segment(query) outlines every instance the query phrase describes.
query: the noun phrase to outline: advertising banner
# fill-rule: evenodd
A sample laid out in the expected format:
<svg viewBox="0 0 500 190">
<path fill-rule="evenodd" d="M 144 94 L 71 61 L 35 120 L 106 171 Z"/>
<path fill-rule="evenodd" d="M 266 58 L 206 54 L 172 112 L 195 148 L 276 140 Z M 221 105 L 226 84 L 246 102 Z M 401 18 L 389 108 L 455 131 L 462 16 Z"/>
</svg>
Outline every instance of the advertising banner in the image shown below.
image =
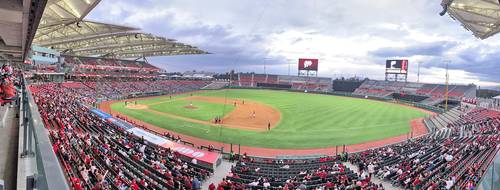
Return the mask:
<svg viewBox="0 0 500 190">
<path fill-rule="evenodd" d="M 100 117 L 107 120 L 107 121 L 112 123 L 128 132 L 134 134 L 135 136 L 144 138 L 147 141 L 162 147 L 169 148 L 189 158 L 195 158 L 200 161 L 213 165 L 216 164 L 219 157 L 219 153 L 202 150 L 198 149 L 194 147 L 188 146 L 175 142 L 166 139 L 153 133 L 147 131 L 143 129 L 135 127 L 131 124 L 126 121 L 113 117 L 109 114 L 98 109 L 92 109 L 91 111 Z"/>
</svg>

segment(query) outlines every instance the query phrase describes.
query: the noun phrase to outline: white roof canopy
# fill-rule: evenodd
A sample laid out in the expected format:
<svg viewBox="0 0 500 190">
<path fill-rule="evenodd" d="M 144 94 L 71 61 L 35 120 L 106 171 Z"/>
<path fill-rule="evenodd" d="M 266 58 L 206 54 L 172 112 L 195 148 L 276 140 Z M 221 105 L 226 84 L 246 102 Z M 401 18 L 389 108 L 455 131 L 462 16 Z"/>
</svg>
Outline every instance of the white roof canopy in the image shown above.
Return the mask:
<svg viewBox="0 0 500 190">
<path fill-rule="evenodd" d="M 499 0 L 443 0 L 441 5 L 445 6 L 449 4 L 447 12 L 454 19 L 462 23 L 463 26 L 468 30 L 472 31 L 473 35 L 481 39 L 485 39 L 500 32 L 500 9 Z M 451 5 L 449 2 L 451 1 Z"/>
<path fill-rule="evenodd" d="M 207 54 L 196 47 L 177 42 L 174 40 L 143 33 L 137 28 L 130 27 L 85 20 L 84 18 L 101 0 L 49 0 L 33 42 L 35 44 L 55 49 L 66 54 L 81 56 L 97 56 L 119 58 L 136 58 L 152 56 L 182 55 L 193 54 Z"/>
</svg>

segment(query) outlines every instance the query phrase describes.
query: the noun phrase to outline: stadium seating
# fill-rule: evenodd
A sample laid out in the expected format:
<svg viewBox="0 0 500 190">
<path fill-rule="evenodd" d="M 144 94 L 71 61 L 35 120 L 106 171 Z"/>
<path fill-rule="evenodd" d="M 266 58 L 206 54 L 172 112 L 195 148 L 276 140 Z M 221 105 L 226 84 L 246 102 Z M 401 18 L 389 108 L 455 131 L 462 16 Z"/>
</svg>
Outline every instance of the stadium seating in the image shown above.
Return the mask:
<svg viewBox="0 0 500 190">
<path fill-rule="evenodd" d="M 417 94 L 424 95 L 428 94 L 434 90 L 437 86 L 433 84 L 425 84 L 422 86 L 423 87 L 417 90 Z"/>
<path fill-rule="evenodd" d="M 258 159 L 251 158 L 244 156 L 245 157 L 232 168 L 230 173 L 225 180 L 221 182 L 220 186 L 224 187 L 224 189 L 311 189 L 345 189 L 349 187 L 359 186 L 368 189 L 377 189 L 378 185 L 371 183 L 368 177 L 361 177 L 348 168 L 335 157 L 325 157 L 314 159 L 298 160 Z"/>
<path fill-rule="evenodd" d="M 64 67 L 69 69 L 68 74 L 69 77 L 78 78 L 105 78 L 103 77 L 112 78 L 158 78 L 159 73 L 160 69 L 148 63 L 141 61 L 120 60 L 90 57 L 80 57 L 65 55 L 63 55 L 64 59 Z"/>
<path fill-rule="evenodd" d="M 458 107 L 440 115 L 440 122 L 444 123 L 444 128 L 436 132 L 401 143 L 364 151 L 358 153 L 350 154 L 349 161 L 357 165 L 360 170 L 361 175 L 356 174 L 343 165 L 338 157 L 326 157 L 318 159 L 292 160 L 283 160 L 247 157 L 246 155 L 233 167 L 228 175 L 219 185 L 227 189 L 298 189 L 302 188 L 313 189 L 330 188 L 347 189 L 361 186 L 365 189 L 377 189 L 377 185 L 369 182 L 372 177 L 380 178 L 396 187 L 404 189 L 469 189 L 477 185 L 485 170 L 499 150 L 500 136 L 500 112 L 481 108 L 462 108 Z"/>
<path fill-rule="evenodd" d="M 355 91 L 358 87 L 360 87 L 363 82 L 364 81 L 356 80 L 340 80 L 338 79 L 333 81 L 333 85 L 332 87 L 334 91 L 345 92 L 351 93 Z"/>
<path fill-rule="evenodd" d="M 424 84 L 409 82 L 380 81 L 374 80 L 367 80 L 354 91 L 355 95 L 379 97 L 386 97 L 394 93 L 401 94 L 414 95 L 417 101 L 423 104 L 430 105 L 430 106 L 435 105 L 443 101 L 445 96 L 446 89 L 446 85 L 436 84 Z M 448 95 L 450 99 L 455 100 L 460 100 L 464 97 L 475 97 L 475 86 L 471 85 L 448 85 Z M 419 97 L 427 97 L 427 99 L 423 99 Z"/>
<path fill-rule="evenodd" d="M 239 74 L 238 81 L 238 85 L 244 87 L 252 87 L 254 86 L 253 81 L 253 75 L 249 74 Z"/>
<path fill-rule="evenodd" d="M 314 77 L 298 76 L 279 75 L 261 74 L 257 74 L 240 73 L 238 76 L 238 80 L 232 84 L 237 86 L 244 87 L 256 87 L 260 86 L 280 88 L 286 87 L 290 86 L 291 89 L 302 90 L 328 92 L 332 90 L 331 78 Z"/>
<path fill-rule="evenodd" d="M 356 154 L 351 155 L 351 162 L 358 164 L 360 169 L 367 170 L 374 167 L 371 172 L 376 176 L 404 189 L 468 189 L 476 186 L 484 171 L 494 157 L 499 148 L 500 136 L 497 131 L 500 130 L 500 112 L 484 109 L 473 109 L 458 116 L 460 118 L 448 124 L 446 129 L 407 142 L 366 151 Z M 457 113 L 454 112 L 449 115 Z"/>
<path fill-rule="evenodd" d="M 217 89 L 221 89 L 229 85 L 229 82 L 227 81 L 214 81 L 202 88 L 203 89 L 211 89 L 213 90 Z"/>
<path fill-rule="evenodd" d="M 454 122 L 458 120 L 460 115 L 464 113 L 460 107 L 456 107 L 456 108 L 451 109 L 443 113 L 438 115 L 432 116 L 424 120 L 424 121 L 426 125 L 431 131 L 440 130 L 447 128 L 448 124 Z"/>
<path fill-rule="evenodd" d="M 483 108 L 475 108 L 462 106 L 425 120 L 425 125 L 435 128 L 436 132 L 401 143 L 350 154 L 348 160 L 360 168 L 361 174 L 356 173 L 348 168 L 338 156 L 299 160 L 286 160 L 255 158 L 244 155 L 219 186 L 225 189 L 316 189 L 326 188 L 350 189 L 359 187 L 363 189 L 382 189 L 380 185 L 371 183 L 371 178 L 377 177 L 395 186 L 406 189 L 445 189 L 449 188 L 464 189 L 476 185 L 499 148 L 500 112 Z M 175 152 L 152 144 L 126 132 L 121 128 L 103 120 L 88 110 L 96 103 L 98 98 L 120 98 L 129 94 L 161 91 L 167 93 L 189 92 L 207 86 L 211 82 L 182 80 L 132 81 L 105 80 L 97 82 L 86 81 L 82 82 L 44 83 L 30 86 L 44 123 L 49 131 L 54 150 L 63 166 L 69 182 L 74 189 L 191 189 L 194 184 L 207 179 L 213 170 L 184 160 Z M 395 89 L 412 88 L 405 85 L 375 82 L 363 82 L 357 90 L 372 94 L 382 94 Z M 260 76 L 260 80 L 270 80 L 265 78 Z M 388 89 L 383 86 L 392 85 Z"/>
<path fill-rule="evenodd" d="M 428 97 L 419 95 L 412 94 L 400 93 L 393 93 L 391 97 L 397 100 L 400 100 L 410 102 L 421 102 L 426 99 L 428 99 Z"/>
<path fill-rule="evenodd" d="M 177 153 L 165 148 L 158 147 L 125 132 L 119 127 L 100 119 L 90 111 L 89 105 L 93 105 L 99 92 L 95 91 L 96 83 L 89 82 L 83 83 L 73 82 L 65 83 L 48 83 L 30 86 L 44 123 L 49 131 L 54 150 L 64 168 L 69 181 L 74 189 L 121 189 L 125 188 L 136 189 L 192 189 L 192 183 L 198 183 L 210 174 L 210 169 L 187 162 L 182 161 Z M 132 90 L 153 90 L 144 82 L 107 82 L 108 87 L 120 92 L 132 92 Z M 153 81 L 151 86 L 176 85 L 176 89 L 186 88 L 181 91 L 194 90 L 207 84 L 197 81 Z M 135 88 L 118 89 L 130 85 L 135 85 Z"/>
<path fill-rule="evenodd" d="M 470 111 L 464 114 L 460 115 L 458 119 L 454 121 L 448 123 L 447 128 L 452 129 L 453 134 L 457 136 L 471 136 L 476 134 L 493 133 L 500 130 L 500 111 L 491 110 L 483 108 L 475 108 Z"/>
<path fill-rule="evenodd" d="M 430 97 L 426 99 L 425 99 L 419 103 L 421 103 L 427 105 L 428 105 L 432 106 L 440 103 L 444 101 L 444 98 L 442 97 Z"/>
<path fill-rule="evenodd" d="M 123 60 L 109 59 L 90 57 L 78 57 L 63 55 L 66 64 L 88 69 L 101 70 L 134 70 L 155 71 L 159 71 L 159 69 L 148 63 L 140 61 L 133 61 Z"/>
<path fill-rule="evenodd" d="M 278 76 L 276 75 L 267 75 L 267 78 L 266 83 L 271 84 L 278 84 Z"/>
</svg>

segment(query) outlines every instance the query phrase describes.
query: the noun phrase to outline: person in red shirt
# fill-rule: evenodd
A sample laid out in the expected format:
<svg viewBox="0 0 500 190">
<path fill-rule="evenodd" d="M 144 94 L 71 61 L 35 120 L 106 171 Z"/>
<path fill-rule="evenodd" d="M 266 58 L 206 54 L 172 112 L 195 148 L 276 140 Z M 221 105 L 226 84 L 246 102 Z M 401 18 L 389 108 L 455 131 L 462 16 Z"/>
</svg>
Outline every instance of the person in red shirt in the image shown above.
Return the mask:
<svg viewBox="0 0 500 190">
<path fill-rule="evenodd" d="M 217 190 L 224 190 L 224 187 L 221 185 L 220 184 L 217 188 Z"/>
<path fill-rule="evenodd" d="M 334 187 L 334 183 L 333 183 L 330 181 L 329 180 L 326 184 L 326 188 L 329 189 L 333 189 Z"/>
<path fill-rule="evenodd" d="M 6 100 L 10 100 L 14 98 L 15 96 L 16 91 L 14 85 L 13 69 L 12 68 L 10 65 L 10 63 L 5 63 L 0 70 L 0 85 L 1 89 L 0 94 L 1 94 L 3 99 Z"/>
<path fill-rule="evenodd" d="M 172 178 L 172 175 L 170 171 L 166 171 L 165 174 L 166 177 L 168 178 Z"/>
<path fill-rule="evenodd" d="M 83 190 L 83 188 L 81 186 L 80 179 L 75 177 L 73 179 L 72 177 L 73 187 L 74 189 L 77 190 Z"/>
<path fill-rule="evenodd" d="M 84 163 L 87 165 L 89 165 L 91 161 L 91 158 L 87 155 L 85 155 Z"/>
<path fill-rule="evenodd" d="M 211 183 L 208 188 L 210 189 L 208 190 L 215 190 L 216 188 L 214 184 L 212 183 Z"/>
<path fill-rule="evenodd" d="M 426 189 L 429 190 L 433 190 L 437 189 L 438 185 L 434 182 L 430 183 L 432 184 Z"/>
<path fill-rule="evenodd" d="M 131 185 L 130 188 L 134 190 L 139 190 L 139 187 L 135 180 L 133 180 Z"/>
<path fill-rule="evenodd" d="M 58 142 L 54 144 L 53 145 L 53 150 L 56 155 L 57 155 L 58 151 L 58 147 L 59 143 Z"/>
<path fill-rule="evenodd" d="M 190 177 L 185 177 L 184 180 L 185 188 L 188 189 L 192 189 L 192 183 L 190 179 L 188 178 Z"/>
<path fill-rule="evenodd" d="M 420 184 L 421 180 L 419 175 L 418 177 L 416 177 L 412 184 L 413 186 L 414 187 L 415 187 Z"/>
</svg>

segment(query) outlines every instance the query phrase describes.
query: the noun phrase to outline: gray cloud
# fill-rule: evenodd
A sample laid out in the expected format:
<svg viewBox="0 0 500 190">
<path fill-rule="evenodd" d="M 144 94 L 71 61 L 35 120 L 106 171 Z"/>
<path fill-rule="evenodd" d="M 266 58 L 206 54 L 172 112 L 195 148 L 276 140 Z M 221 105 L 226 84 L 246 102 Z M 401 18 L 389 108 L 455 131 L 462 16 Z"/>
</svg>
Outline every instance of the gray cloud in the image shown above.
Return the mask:
<svg viewBox="0 0 500 190">
<path fill-rule="evenodd" d="M 485 42 L 474 39 L 469 31 L 464 30 L 459 24 L 448 17 L 437 16 L 442 7 L 434 0 L 380 0 L 374 1 L 358 0 L 344 1 L 320 0 L 285 0 L 265 1 L 243 0 L 216 0 L 210 1 L 188 0 L 119 0 L 114 1 L 102 1 L 99 6 L 88 16 L 93 20 L 141 27 L 144 31 L 171 38 L 196 46 L 214 54 L 164 57 L 150 58 L 155 64 L 172 71 L 192 70 L 192 69 L 224 72 L 230 69 L 237 69 L 243 71 L 258 71 L 265 65 L 279 65 L 289 62 L 289 56 L 270 54 L 270 36 L 277 36 L 292 30 L 313 36 L 328 36 L 338 39 L 347 39 L 357 36 L 365 36 L 367 40 L 381 42 L 361 53 L 366 57 L 361 61 L 358 53 L 317 52 L 317 55 L 324 57 L 335 57 L 339 55 L 347 57 L 339 66 L 349 66 L 349 68 L 359 68 L 358 75 L 373 75 L 372 70 L 362 69 L 361 64 L 375 61 L 380 64 L 388 57 L 400 56 L 404 57 L 425 56 L 428 60 L 422 66 L 428 68 L 437 66 L 442 67 L 439 63 L 455 49 L 464 49 L 451 56 L 453 63 L 450 68 L 471 72 L 485 81 L 500 81 L 498 69 L 495 64 L 500 57 L 498 53 L 486 53 L 475 48 L 464 48 L 466 44 L 475 47 L 482 47 Z M 291 37 L 287 45 L 293 47 L 309 40 L 301 36 Z M 384 44 L 384 41 L 395 42 L 406 45 L 404 48 L 398 48 L 393 44 Z M 496 36 L 486 40 L 491 42 L 498 41 L 500 37 Z M 490 45 L 494 49 L 498 49 L 500 45 Z M 299 49 L 292 52 L 308 51 Z M 320 49 L 323 47 L 315 47 L 311 49 Z M 355 44 L 362 47 L 366 44 Z M 337 63 L 331 62 L 331 67 Z"/>
<path fill-rule="evenodd" d="M 434 57 L 421 64 L 427 67 L 446 68 L 446 62 L 449 62 L 448 67 L 450 69 L 459 70 L 463 70 L 472 73 L 478 77 L 482 80 L 487 81 L 500 82 L 500 67 L 498 66 L 500 62 L 500 50 L 495 49 L 489 46 L 479 47 L 474 46 L 474 47 L 465 48 L 457 52 L 446 58 L 440 57 Z"/>
<path fill-rule="evenodd" d="M 441 56 L 448 50 L 457 46 L 458 44 L 454 42 L 438 41 L 439 42 L 425 43 L 417 44 L 412 46 L 402 47 L 403 48 L 397 47 L 391 47 L 383 48 L 370 52 L 373 56 L 390 58 L 391 57 L 407 57 L 419 55 L 422 56 Z"/>
</svg>

